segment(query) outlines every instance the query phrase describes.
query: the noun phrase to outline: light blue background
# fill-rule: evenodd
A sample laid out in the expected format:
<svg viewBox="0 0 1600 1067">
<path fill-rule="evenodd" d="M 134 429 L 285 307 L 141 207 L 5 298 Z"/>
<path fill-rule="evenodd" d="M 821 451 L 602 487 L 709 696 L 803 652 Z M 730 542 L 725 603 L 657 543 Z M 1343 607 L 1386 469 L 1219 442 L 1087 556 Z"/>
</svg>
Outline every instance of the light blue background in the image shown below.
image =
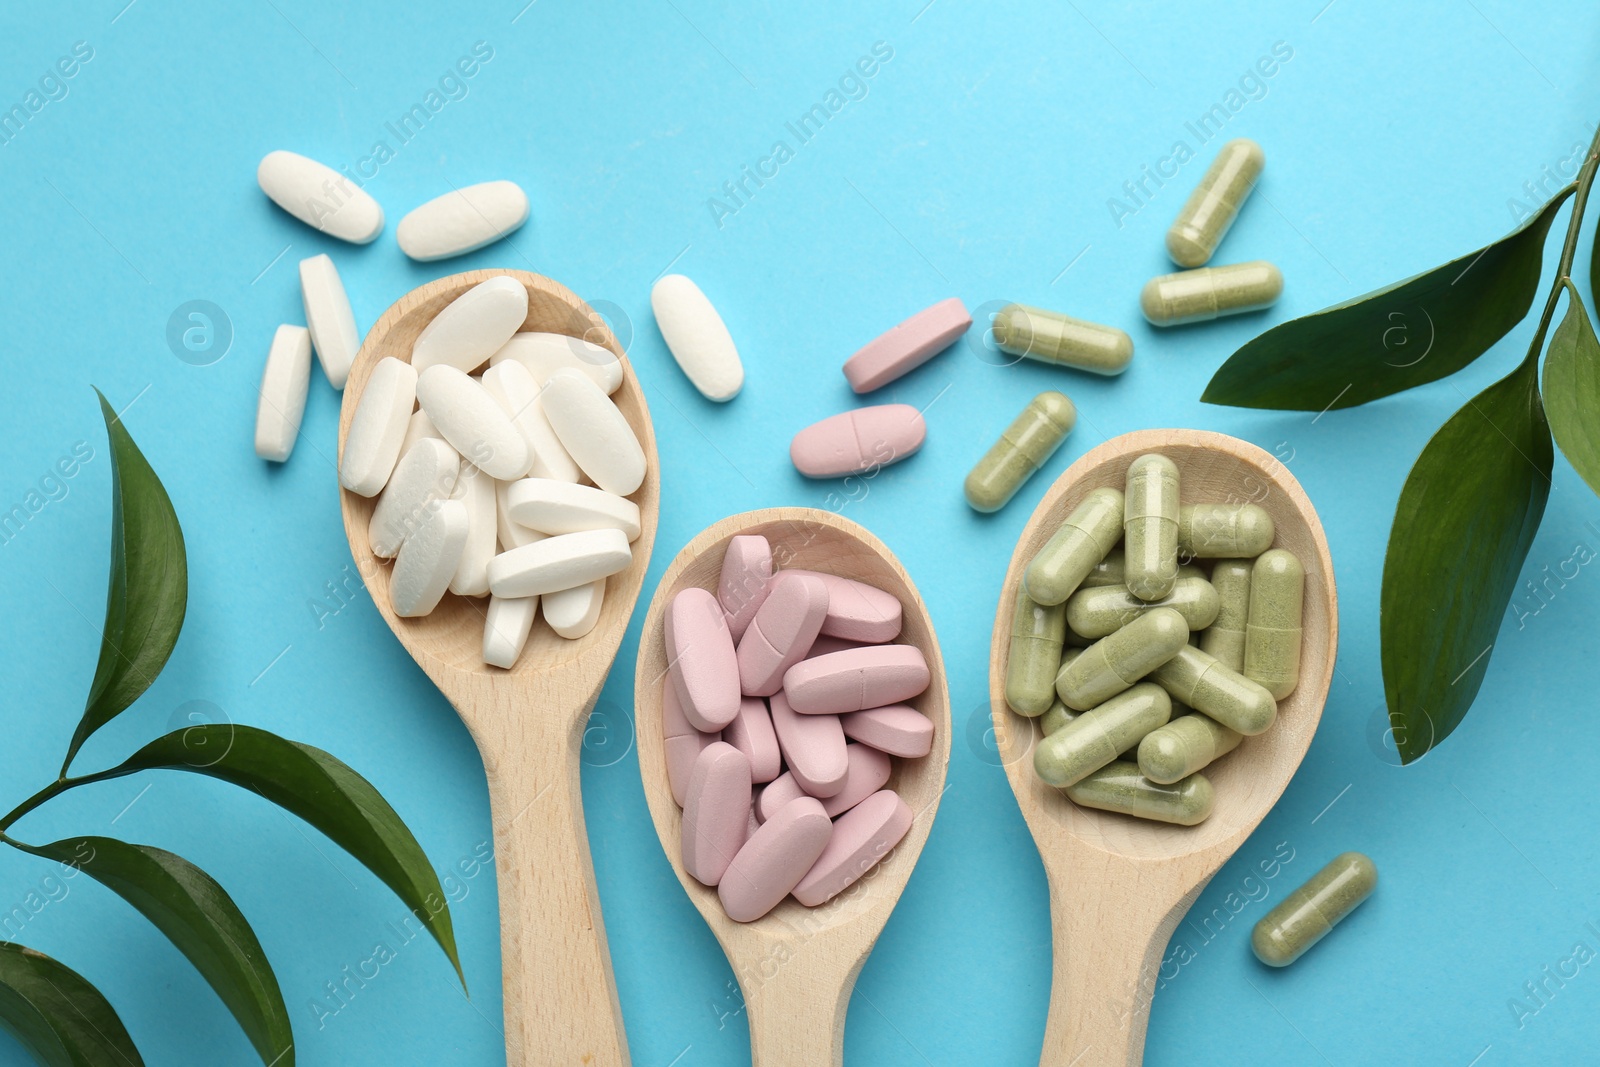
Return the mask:
<svg viewBox="0 0 1600 1067">
<path fill-rule="evenodd" d="M 1043 868 L 984 736 L 986 655 L 997 588 L 1016 536 L 1049 479 L 1097 442 L 1137 427 L 1224 429 L 1279 452 L 1318 504 L 1337 560 L 1343 642 L 1323 726 L 1282 801 L 1199 901 L 1209 913 L 1285 842 L 1295 857 L 1208 945 L 1193 923 L 1178 932 L 1195 953 L 1154 999 L 1149 1064 L 1522 1064 L 1593 1058 L 1600 973 L 1587 966 L 1519 1024 L 1507 1002 L 1583 943 L 1600 950 L 1600 859 L 1593 845 L 1595 622 L 1600 583 L 1586 567 L 1521 627 L 1508 615 L 1473 715 L 1441 749 L 1406 770 L 1383 748 L 1376 602 L 1387 528 L 1408 465 L 1449 412 L 1511 365 L 1531 333 L 1524 325 L 1465 374 L 1366 408 L 1318 417 L 1207 408 L 1196 397 L 1225 355 L 1260 330 L 1461 254 L 1509 229 L 1523 184 L 1561 166 L 1600 114 L 1600 12 L 1581 2 L 1303 0 L 1196 6 L 1145 2 L 720 5 L 702 0 L 433 4 L 107 0 L 18 6 L 0 36 L 0 107 L 9 108 L 78 40 L 94 57 L 0 152 L 6 371 L 0 402 L 0 511 L 18 503 L 80 439 L 96 457 L 0 551 L 5 730 L 0 765 L 6 807 L 53 774 L 93 673 L 104 592 L 109 468 L 91 382 L 107 392 L 170 490 L 189 541 L 189 622 L 168 670 L 136 707 L 86 746 L 80 767 L 105 766 L 208 701 L 228 716 L 330 749 L 380 786 L 452 881 L 469 1004 L 435 946 L 412 944 L 334 1015 L 312 1008 L 324 984 L 367 957 L 405 908 L 352 860 L 259 800 L 187 775 L 128 779 L 82 791 L 18 825 L 25 839 L 105 832 L 177 850 L 213 872 L 256 925 L 289 1001 L 303 1065 L 502 1063 L 494 872 L 456 870 L 490 833 L 482 770 L 465 731 L 362 596 L 319 625 L 312 603 L 349 572 L 332 467 L 338 397 L 315 371 L 301 444 L 282 470 L 257 461 L 250 446 L 260 364 L 276 324 L 301 321 L 295 260 L 327 250 L 338 262 L 363 329 L 407 289 L 445 272 L 491 266 L 535 269 L 623 312 L 659 438 L 665 492 L 651 580 L 694 533 L 726 513 L 778 504 L 833 506 L 883 537 L 918 580 L 943 641 L 957 723 L 947 792 L 917 872 L 861 977 L 849 1016 L 845 1058 L 854 1064 L 1032 1064 L 1038 1057 L 1050 977 Z M 747 1063 L 746 1026 L 724 957 L 671 875 L 644 807 L 629 726 L 637 618 L 602 699 L 583 790 L 632 1057 L 642 1067 Z M 855 402 L 836 368 L 856 347 L 912 312 L 944 297 L 1038 303 L 1127 328 L 1139 353 L 1118 380 L 987 362 L 965 343 L 873 398 L 930 406 L 928 446 L 842 504 L 787 464 L 790 434 Z M 1160 238 L 1216 143 L 1119 229 L 1106 204 L 1278 43 L 1294 54 L 1226 126 L 1263 143 L 1271 164 L 1219 259 L 1273 258 L 1289 280 L 1282 302 L 1267 314 L 1158 334 L 1137 316 L 1137 287 L 1168 267 Z M 152 1064 L 250 1064 L 253 1053 L 216 998 L 148 923 L 83 878 L 29 920 L 20 939 L 63 959 L 105 990 Z M 478 40 L 494 57 L 367 186 L 388 211 L 389 230 L 366 249 L 326 240 L 270 206 L 253 182 L 257 160 L 276 147 L 352 164 Z M 1350 847 L 1372 854 L 1385 880 L 1377 896 L 1296 968 L 1272 973 L 1249 956 L 1248 929 L 1290 886 Z M 448 186 L 506 177 L 530 191 L 534 220 L 511 241 L 442 266 L 411 265 L 394 247 L 393 222 Z M 694 277 L 722 311 L 747 363 L 746 391 L 725 408 L 704 402 L 673 366 L 648 314 L 649 283 L 669 265 Z M 1081 424 L 1047 469 L 1000 515 L 978 517 L 960 499 L 960 478 L 1014 412 L 1043 388 L 1063 388 L 1080 404 Z M 829 90 L 879 40 L 894 50 L 867 87 L 719 228 L 707 203 Z M 1600 505 L 1560 459 L 1528 573 L 1600 544 Z M 189 299 L 213 300 L 232 321 L 232 349 L 210 367 L 180 362 L 163 339 L 170 313 Z M 10 851 L 0 856 L 0 911 L 22 903 L 51 869 Z"/>
</svg>

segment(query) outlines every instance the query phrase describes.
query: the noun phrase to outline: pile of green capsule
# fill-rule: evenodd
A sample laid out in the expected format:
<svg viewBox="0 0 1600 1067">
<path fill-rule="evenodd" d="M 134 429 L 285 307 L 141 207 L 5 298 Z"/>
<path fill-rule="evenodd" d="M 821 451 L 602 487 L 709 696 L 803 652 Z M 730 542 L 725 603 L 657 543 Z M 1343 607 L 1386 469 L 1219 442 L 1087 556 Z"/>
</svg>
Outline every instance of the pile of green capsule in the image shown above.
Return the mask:
<svg viewBox="0 0 1600 1067">
<path fill-rule="evenodd" d="M 1197 825 L 1212 812 L 1215 792 L 1202 770 L 1273 724 L 1278 702 L 1294 690 L 1299 677 L 1305 570 L 1292 552 L 1271 547 L 1276 533 L 1270 514 L 1254 503 L 1201 503 L 1179 506 L 1180 471 L 1168 457 L 1152 452 L 1132 462 L 1122 491 L 1107 486 L 1089 492 L 1029 564 L 1017 595 L 1006 668 L 1006 700 L 1013 712 L 1042 721 L 1044 736 L 1034 751 L 1035 771 L 1079 805 L 1180 825 Z"/>
</svg>

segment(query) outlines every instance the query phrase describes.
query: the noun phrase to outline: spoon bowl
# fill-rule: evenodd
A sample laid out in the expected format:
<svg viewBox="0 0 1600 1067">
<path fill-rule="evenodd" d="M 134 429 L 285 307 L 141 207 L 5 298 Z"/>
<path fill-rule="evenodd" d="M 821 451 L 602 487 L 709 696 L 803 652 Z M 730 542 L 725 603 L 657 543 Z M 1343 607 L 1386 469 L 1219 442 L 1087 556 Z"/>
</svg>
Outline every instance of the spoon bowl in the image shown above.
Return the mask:
<svg viewBox="0 0 1600 1067">
<path fill-rule="evenodd" d="M 1329 691 L 1337 642 L 1337 599 L 1330 553 L 1318 515 L 1297 480 L 1277 458 L 1253 445 L 1216 432 L 1148 429 L 1119 436 L 1091 450 L 1068 468 L 1048 490 L 1019 537 L 999 599 L 990 657 L 990 697 L 995 733 L 1005 771 L 1044 862 L 1050 889 L 1054 964 L 1051 1001 L 1040 1064 L 1086 1067 L 1130 1067 L 1142 1061 L 1148 1011 L 1165 948 L 1174 928 L 1210 879 L 1259 824 L 1283 792 L 1311 743 Z M 1121 488 L 1133 459 L 1151 452 L 1162 452 L 1180 468 L 1180 502 L 1256 503 L 1270 514 L 1277 530 L 1274 546 L 1292 551 L 1303 564 L 1306 576 L 1300 677 L 1296 689 L 1279 703 L 1276 724 L 1204 771 L 1216 790 L 1211 817 L 1194 827 L 1176 826 L 1080 807 L 1036 776 L 1032 749 L 1043 738 L 1039 722 L 1011 712 L 1004 697 L 1010 627 L 1024 571 L 1034 556 L 1089 491 L 1102 487 Z"/>
<path fill-rule="evenodd" d="M 804 508 L 774 508 L 734 515 L 707 528 L 682 550 L 665 572 L 645 617 L 635 680 L 636 730 L 644 792 L 664 851 L 689 897 L 719 940 L 740 984 L 748 1014 L 754 1067 L 835 1067 L 843 1062 L 844 1022 L 854 981 L 906 885 L 927 837 L 945 784 L 950 744 L 950 708 L 942 658 L 927 609 L 906 571 L 884 544 L 858 524 L 826 511 Z M 901 842 L 857 882 L 818 908 L 808 908 L 789 897 L 761 919 L 739 924 L 726 916 L 716 892 L 686 873 L 680 857 L 682 814 L 673 797 L 666 773 L 661 694 L 667 671 L 663 613 L 674 595 L 692 585 L 716 592 L 726 543 L 738 534 L 765 534 L 772 546 L 775 567 L 817 570 L 863 581 L 895 595 L 903 605 L 903 631 L 894 641 L 919 647 L 930 668 L 930 685 L 910 703 L 934 722 L 933 748 L 925 758 L 895 760 L 887 788 L 897 791 L 916 816 Z"/>
<path fill-rule="evenodd" d="M 580 791 L 580 757 L 584 727 L 621 642 L 648 567 L 659 513 L 659 467 L 651 420 L 638 379 L 603 319 L 567 288 L 537 274 L 512 270 L 480 270 L 438 279 L 403 296 L 372 326 L 352 367 L 344 393 L 339 430 L 340 453 L 365 385 L 379 359 L 392 356 L 409 363 L 414 339 L 446 305 L 475 285 L 494 277 L 513 276 L 527 287 L 530 305 L 522 330 L 568 334 L 602 345 L 623 361 L 623 381 L 612 397 L 638 437 L 647 459 L 646 480 L 630 498 L 640 506 L 642 531 L 627 569 L 609 578 L 598 623 L 589 634 L 576 640 L 562 639 L 539 618 L 522 654 L 510 671 L 488 666 L 481 659 L 486 600 L 447 594 L 436 610 L 421 618 L 396 617 L 388 594 L 393 563 L 373 556 L 367 529 L 376 501 L 341 489 L 341 510 L 353 557 L 379 612 L 409 653 L 455 708 L 479 749 L 488 778 L 501 913 L 503 987 L 507 1060 L 511 1067 L 553 1063 L 624 1067 L 629 1061 L 589 854 Z"/>
</svg>

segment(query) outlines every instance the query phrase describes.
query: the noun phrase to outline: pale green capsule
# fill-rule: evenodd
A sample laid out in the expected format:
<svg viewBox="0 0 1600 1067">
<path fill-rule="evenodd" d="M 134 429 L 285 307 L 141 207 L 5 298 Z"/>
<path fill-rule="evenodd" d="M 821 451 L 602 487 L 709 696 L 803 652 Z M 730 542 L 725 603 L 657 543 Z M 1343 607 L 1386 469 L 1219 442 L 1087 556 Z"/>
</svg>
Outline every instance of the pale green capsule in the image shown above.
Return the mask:
<svg viewBox="0 0 1600 1067">
<path fill-rule="evenodd" d="M 1174 718 L 1167 724 L 1146 735 L 1140 743 L 1137 758 L 1141 773 L 1152 781 L 1163 784 L 1174 783 L 1203 768 L 1240 745 L 1243 735 L 1203 714 L 1190 714 Z"/>
<path fill-rule="evenodd" d="M 1218 595 L 1219 604 L 1216 619 L 1203 632 L 1200 647 L 1234 672 L 1243 672 L 1250 591 L 1250 581 L 1253 565 L 1249 559 L 1236 560 L 1219 560 L 1213 565 L 1211 582 Z"/>
<path fill-rule="evenodd" d="M 1028 594 L 1041 604 L 1051 605 L 1063 603 L 1078 588 L 1085 578 L 1111 551 L 1122 534 L 1124 506 L 1123 494 L 1119 489 L 1104 487 L 1089 492 L 1034 557 L 1025 571 L 1024 582 Z"/>
<path fill-rule="evenodd" d="M 1099 638 L 1110 634 L 1153 608 L 1168 607 L 1178 611 L 1191 631 L 1199 631 L 1212 624 L 1217 615 L 1219 604 L 1217 592 L 1205 578 L 1186 577 L 1177 579 L 1169 596 L 1156 601 L 1145 601 L 1133 596 L 1124 586 L 1111 586 L 1079 590 L 1066 602 L 1066 621 L 1074 632 L 1090 638 Z"/>
<path fill-rule="evenodd" d="M 1071 317 L 1057 312 L 1012 303 L 1001 309 L 993 318 L 992 334 L 998 347 L 1007 353 L 1043 362 L 1065 365 L 1107 376 L 1121 374 L 1133 357 L 1133 343 L 1128 334 L 1119 329 Z"/>
<path fill-rule="evenodd" d="M 1275 535 L 1274 523 L 1269 514 L 1258 505 L 1199 504 L 1180 507 L 1178 521 L 1178 552 L 1183 558 L 1251 558 L 1259 555 L 1270 547 Z"/>
<path fill-rule="evenodd" d="M 1278 267 L 1265 260 L 1219 267 L 1207 267 L 1160 276 L 1148 281 L 1141 294 L 1141 306 L 1146 318 L 1155 326 L 1170 326 L 1211 320 L 1221 316 L 1263 309 L 1274 304 L 1282 293 L 1283 279 Z"/>
<path fill-rule="evenodd" d="M 1228 142 L 1223 146 L 1167 233 L 1166 244 L 1171 260 L 1180 266 L 1192 268 L 1203 266 L 1211 257 L 1234 221 L 1239 210 L 1253 189 L 1264 167 L 1264 153 L 1259 144 L 1250 139 L 1240 138 Z"/>
<path fill-rule="evenodd" d="M 1259 684 L 1231 670 L 1200 649 L 1185 644 L 1170 658 L 1151 673 L 1151 680 L 1157 682 L 1175 699 L 1246 735 L 1257 735 L 1271 726 L 1276 716 L 1276 705 L 1270 693 Z M 1060 677 L 1056 683 L 1060 691 Z"/>
<path fill-rule="evenodd" d="M 1034 764 L 1037 775 L 1048 784 L 1058 787 L 1069 786 L 1110 763 L 1150 732 L 1167 724 L 1172 707 L 1169 695 L 1158 686 L 1150 683 L 1140 683 L 1078 716 L 1039 743 L 1035 750 Z"/>
<path fill-rule="evenodd" d="M 1125 585 L 1125 554 L 1119 549 L 1113 549 L 1087 573 L 1079 585 L 1078 589 Z M 1116 535 L 1119 541 L 1122 533 L 1122 511 L 1118 510 Z M 1120 496 L 1120 490 L 1116 490 Z"/>
<path fill-rule="evenodd" d="M 1040 720 L 1043 732 L 1046 738 L 1084 713 L 1074 711 L 1057 700 Z"/>
<path fill-rule="evenodd" d="M 964 486 L 965 496 L 971 506 L 981 512 L 997 511 L 1006 504 L 1026 480 L 1050 458 L 1075 425 L 1076 411 L 1072 401 L 1061 392 L 1047 391 L 1037 395 L 1010 425 L 967 476 Z"/>
<path fill-rule="evenodd" d="M 1056 690 L 1063 703 L 1076 710 L 1089 710 L 1125 690 L 1187 647 L 1188 631 L 1181 615 L 1172 608 L 1157 608 L 1090 646 L 1060 670 L 1056 679 Z"/>
<path fill-rule="evenodd" d="M 1298 559 L 1286 550 L 1274 549 L 1262 554 L 1254 563 L 1250 584 L 1250 604 L 1244 653 L 1243 675 L 1261 684 L 1278 700 L 1293 692 L 1298 682 L 1302 639 L 1302 617 L 1304 593 L 1304 570 Z"/>
<path fill-rule="evenodd" d="M 1058 671 L 1066 629 L 1064 605 L 1046 606 L 1038 604 L 1019 590 L 1012 624 L 1007 666 L 1006 699 L 1009 706 L 1021 715 L 1032 717 L 1043 714 L 1054 700 L 1054 680 Z"/>
<path fill-rule="evenodd" d="M 1125 542 L 1125 584 L 1133 595 L 1147 601 L 1159 600 L 1170 593 L 1177 576 L 1177 523 L 1179 511 L 1179 472 L 1175 464 L 1162 454 L 1150 453 L 1135 459 L 1126 474 L 1124 522 Z"/>
<path fill-rule="evenodd" d="M 1377 885 L 1378 873 L 1371 859 L 1360 852 L 1345 852 L 1338 856 L 1302 886 L 1291 893 L 1256 924 L 1252 934 L 1252 947 L 1258 959 L 1269 966 L 1282 967 L 1295 961 L 1372 894 Z"/>
<path fill-rule="evenodd" d="M 1199 824 L 1211 814 L 1214 801 L 1214 790 L 1209 780 L 1202 774 L 1194 774 L 1177 783 L 1165 785 L 1150 781 L 1141 774 L 1136 763 L 1117 760 L 1065 790 L 1067 796 L 1081 806 L 1125 814 L 1145 819 L 1187 826 Z"/>
</svg>

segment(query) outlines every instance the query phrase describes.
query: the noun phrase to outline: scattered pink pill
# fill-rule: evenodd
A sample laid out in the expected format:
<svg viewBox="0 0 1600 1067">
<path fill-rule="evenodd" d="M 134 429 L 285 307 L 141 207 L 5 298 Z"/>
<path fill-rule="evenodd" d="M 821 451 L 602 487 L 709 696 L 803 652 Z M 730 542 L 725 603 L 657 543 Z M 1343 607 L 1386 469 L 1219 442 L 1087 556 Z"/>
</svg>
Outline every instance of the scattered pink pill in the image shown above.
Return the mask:
<svg viewBox="0 0 1600 1067">
<path fill-rule="evenodd" d="M 829 588 L 820 577 L 792 571 L 782 571 L 774 578 L 771 590 L 737 645 L 737 657 L 742 690 L 746 695 L 771 696 L 781 688 L 785 670 L 806 656 L 829 611 Z"/>
<path fill-rule="evenodd" d="M 665 612 L 664 625 L 670 676 L 677 690 L 683 713 L 691 725 L 703 732 L 719 732 L 738 712 L 742 698 L 735 647 L 720 604 L 709 591 L 689 586 L 676 594 Z"/>
<path fill-rule="evenodd" d="M 870 645 L 800 661 L 786 672 L 783 685 L 787 708 L 804 716 L 846 713 L 902 702 L 923 692 L 929 683 L 930 675 L 924 656 L 917 647 L 909 645 Z M 779 729 L 780 744 L 784 736 Z"/>
<path fill-rule="evenodd" d="M 768 594 L 773 573 L 772 553 L 767 539 L 759 535 L 737 535 L 730 539 L 725 551 L 720 575 L 718 597 L 726 615 L 730 632 L 735 642 L 739 641 Z"/>
<path fill-rule="evenodd" d="M 832 833 L 818 859 L 793 890 L 796 900 L 809 907 L 821 905 L 853 884 L 894 848 L 909 830 L 914 818 L 912 811 L 898 795 L 890 790 L 882 790 L 865 799 L 834 823 Z"/>
<path fill-rule="evenodd" d="M 770 699 L 771 716 L 781 751 L 791 773 L 807 794 L 817 798 L 831 797 L 844 788 L 849 766 L 844 735 L 837 716 L 795 713 L 784 693 L 780 692 Z"/>
<path fill-rule="evenodd" d="M 777 811 L 748 839 L 725 871 L 718 885 L 718 894 L 725 911 L 736 922 L 749 922 L 761 917 L 783 900 L 808 873 L 825 849 L 833 830 L 833 824 L 817 800 L 810 797 L 799 797 Z"/>
<path fill-rule="evenodd" d="M 811 478 L 833 478 L 862 473 L 891 465 L 916 453 L 926 439 L 926 424 L 921 413 L 909 404 L 889 404 L 855 409 L 826 418 L 799 431 L 792 440 L 790 449 L 791 461 L 800 473 Z"/>
<path fill-rule="evenodd" d="M 876 644 L 892 640 L 899 635 L 902 625 L 902 606 L 897 597 L 883 590 L 859 581 L 821 572 L 798 571 L 820 577 L 828 587 L 829 605 L 820 633 L 852 642 Z M 792 569 L 785 573 L 798 573 Z"/>
<path fill-rule="evenodd" d="M 722 731 L 722 739 L 745 755 L 750 764 L 752 781 L 758 783 L 767 783 L 779 776 L 782 760 L 776 736 L 765 701 L 758 697 L 745 697 L 741 703 L 740 711 Z"/>
<path fill-rule="evenodd" d="M 917 758 L 928 755 L 931 750 L 934 730 L 932 721 L 915 708 L 902 704 L 897 704 L 840 715 L 841 726 L 847 737 L 892 756 L 907 758 Z"/>
<path fill-rule="evenodd" d="M 693 877 L 707 885 L 716 885 L 746 840 L 751 800 L 750 766 L 744 755 L 730 745 L 719 741 L 711 744 L 701 752 L 694 766 L 683 811 L 681 848 L 684 868 Z"/>
<path fill-rule="evenodd" d="M 862 347 L 843 366 L 844 373 L 854 391 L 859 394 L 874 390 L 913 370 L 955 342 L 971 325 L 971 317 L 958 299 L 950 298 L 939 302 L 912 316 Z"/>
</svg>

